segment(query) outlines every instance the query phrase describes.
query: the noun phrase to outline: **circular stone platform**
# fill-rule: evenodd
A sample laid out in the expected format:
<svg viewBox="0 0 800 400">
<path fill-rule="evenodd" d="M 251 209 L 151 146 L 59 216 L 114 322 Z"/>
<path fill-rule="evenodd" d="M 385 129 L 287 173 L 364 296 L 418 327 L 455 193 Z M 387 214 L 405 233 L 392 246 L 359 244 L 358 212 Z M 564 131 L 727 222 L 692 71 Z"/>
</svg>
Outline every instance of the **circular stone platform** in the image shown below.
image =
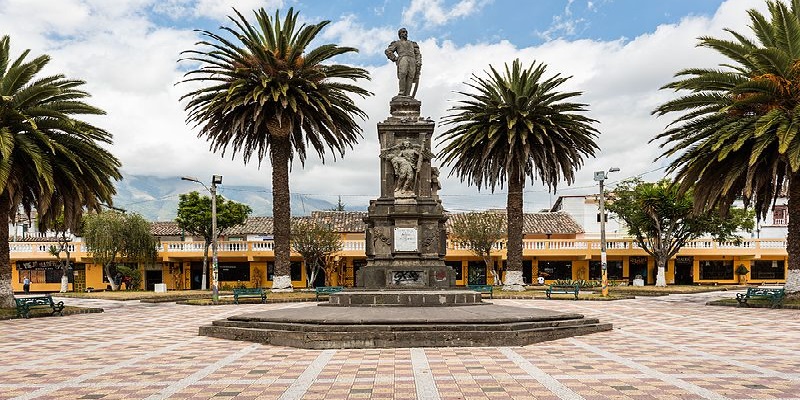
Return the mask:
<svg viewBox="0 0 800 400">
<path fill-rule="evenodd" d="M 213 337 L 311 349 L 369 348 L 501 346 L 517 346 L 613 329 L 611 324 L 600 322 L 596 319 L 587 319 L 581 314 L 557 312 L 543 309 L 512 307 L 489 304 L 480 307 L 468 306 L 434 307 L 325 307 L 315 306 L 267 311 L 233 316 L 223 320 L 214 321 L 212 325 L 200 327 L 200 334 Z"/>
</svg>

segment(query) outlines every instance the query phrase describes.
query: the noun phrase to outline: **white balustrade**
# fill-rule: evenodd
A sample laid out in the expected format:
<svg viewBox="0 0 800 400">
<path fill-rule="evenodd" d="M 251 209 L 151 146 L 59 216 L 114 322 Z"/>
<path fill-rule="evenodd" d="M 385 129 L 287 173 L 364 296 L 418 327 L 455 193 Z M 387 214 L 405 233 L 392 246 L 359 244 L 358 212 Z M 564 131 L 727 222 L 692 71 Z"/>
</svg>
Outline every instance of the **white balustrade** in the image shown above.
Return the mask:
<svg viewBox="0 0 800 400">
<path fill-rule="evenodd" d="M 698 239 L 686 243 L 683 247 L 687 249 L 697 250 L 708 249 L 732 250 L 739 249 L 786 249 L 787 244 L 785 239 L 745 239 L 739 242 L 733 241 L 718 242 L 712 239 Z M 530 251 L 544 251 L 554 253 L 561 251 L 599 250 L 600 246 L 599 240 L 543 239 L 525 239 L 523 243 L 523 249 Z M 274 241 L 222 241 L 218 243 L 220 252 L 274 251 Z M 54 242 L 9 242 L 9 249 L 12 254 L 19 254 L 23 253 L 50 256 L 49 248 L 58 244 Z M 184 242 L 170 241 L 162 243 L 159 250 L 167 252 L 182 253 L 197 252 L 201 254 L 204 250 L 204 242 Z M 606 242 L 607 249 L 628 250 L 642 249 L 637 242 L 630 240 L 611 240 Z M 343 251 L 365 251 L 366 245 L 365 240 L 343 240 Z M 87 251 L 82 242 L 73 242 L 68 245 L 69 252 L 74 256 Z M 470 251 L 469 247 L 456 241 L 447 240 L 447 250 L 464 251 Z M 504 240 L 494 243 L 493 251 L 501 251 L 507 248 L 507 242 Z"/>
<path fill-rule="evenodd" d="M 272 241 L 259 241 L 257 242 L 249 242 L 252 246 L 252 250 L 255 251 L 273 251 L 274 249 L 274 242 Z"/>
</svg>

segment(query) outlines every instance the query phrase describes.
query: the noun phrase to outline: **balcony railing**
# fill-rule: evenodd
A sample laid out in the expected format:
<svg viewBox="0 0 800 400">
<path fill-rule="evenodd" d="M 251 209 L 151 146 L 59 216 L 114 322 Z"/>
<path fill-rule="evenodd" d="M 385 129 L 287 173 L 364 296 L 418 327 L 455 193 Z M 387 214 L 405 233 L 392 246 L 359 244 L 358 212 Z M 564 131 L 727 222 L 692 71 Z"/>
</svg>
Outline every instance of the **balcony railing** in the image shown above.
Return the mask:
<svg viewBox="0 0 800 400">
<path fill-rule="evenodd" d="M 735 252 L 743 254 L 752 254 L 764 250 L 772 252 L 786 250 L 786 239 L 746 239 L 739 242 L 719 242 L 709 239 L 699 239 L 687 243 L 678 254 L 695 253 L 706 254 L 718 251 L 724 254 Z M 541 253 L 550 255 L 584 253 L 598 254 L 600 249 L 600 242 L 596 239 L 528 239 L 523 241 L 523 250 L 527 253 Z M 266 252 L 274 251 L 274 241 L 219 241 L 218 253 L 224 256 L 227 253 Z M 51 257 L 48 249 L 56 243 L 50 242 L 9 242 L 11 257 L 29 257 L 38 258 Z M 203 242 L 182 242 L 170 241 L 161 243 L 159 250 L 162 255 L 185 256 L 195 256 L 203 253 L 205 246 Z M 613 239 L 607 241 L 607 250 L 612 253 L 616 251 L 642 251 L 638 244 L 630 239 Z M 342 251 L 363 252 L 366 248 L 364 240 L 343 240 Z M 72 242 L 69 247 L 72 257 L 82 257 L 88 255 L 83 242 Z M 467 247 L 448 239 L 447 249 L 451 251 L 470 251 Z M 506 241 L 498 241 L 494 246 L 494 250 L 499 252 L 506 248 Z"/>
</svg>

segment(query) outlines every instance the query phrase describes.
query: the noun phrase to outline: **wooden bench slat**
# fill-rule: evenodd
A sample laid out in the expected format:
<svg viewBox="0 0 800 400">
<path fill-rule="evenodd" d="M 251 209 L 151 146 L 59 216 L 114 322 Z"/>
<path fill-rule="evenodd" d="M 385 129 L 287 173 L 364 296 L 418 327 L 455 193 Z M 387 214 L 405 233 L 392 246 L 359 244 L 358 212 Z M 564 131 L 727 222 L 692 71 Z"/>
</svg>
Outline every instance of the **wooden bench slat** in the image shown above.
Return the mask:
<svg viewBox="0 0 800 400">
<path fill-rule="evenodd" d="M 481 293 L 486 293 L 490 294 L 490 299 L 493 299 L 493 286 L 489 285 L 466 285 L 467 289 L 475 291 Z"/>
<path fill-rule="evenodd" d="M 240 297 L 245 298 L 261 298 L 261 303 L 264 304 L 266 303 L 266 293 L 263 288 L 233 288 L 234 304 L 239 304 L 238 301 Z"/>
<path fill-rule="evenodd" d="M 319 301 L 319 298 L 320 294 L 326 294 L 331 295 L 329 294 L 340 292 L 344 290 L 344 286 L 320 286 L 315 288 L 315 292 L 316 300 Z"/>
<path fill-rule="evenodd" d="M 16 311 L 18 317 L 29 318 L 32 309 L 49 307 L 52 311 L 51 315 L 58 313 L 63 317 L 63 310 L 65 306 L 62 300 L 55 304 L 50 294 L 44 296 L 28 297 L 15 298 Z"/>
<path fill-rule="evenodd" d="M 574 294 L 574 299 L 577 300 L 580 289 L 580 285 L 576 284 L 575 285 L 551 284 L 545 291 L 547 299 L 551 299 L 551 294 Z"/>
<path fill-rule="evenodd" d="M 746 293 L 737 293 L 736 299 L 740 308 L 742 305 L 749 306 L 748 300 L 753 299 L 762 299 L 769 300 L 772 308 L 777 308 L 782 307 L 782 304 L 785 297 L 785 292 L 784 288 L 748 288 Z"/>
</svg>

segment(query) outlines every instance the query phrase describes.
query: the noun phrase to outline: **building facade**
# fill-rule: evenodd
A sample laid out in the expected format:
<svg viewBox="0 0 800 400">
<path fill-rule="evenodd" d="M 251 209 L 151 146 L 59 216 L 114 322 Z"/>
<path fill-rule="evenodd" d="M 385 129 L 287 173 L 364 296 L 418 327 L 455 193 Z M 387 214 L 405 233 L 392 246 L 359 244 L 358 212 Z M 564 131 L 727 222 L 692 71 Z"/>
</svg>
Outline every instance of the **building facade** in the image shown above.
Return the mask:
<svg viewBox="0 0 800 400">
<path fill-rule="evenodd" d="M 594 205 L 588 195 L 559 199 L 559 211 L 526 214 L 524 228 L 523 276 L 526 283 L 536 283 L 540 276 L 548 283 L 558 280 L 600 280 L 600 240 L 593 230 L 591 209 Z M 711 239 L 703 239 L 690 242 L 668 263 L 666 275 L 667 284 L 734 284 L 744 281 L 752 283 L 784 283 L 787 271 L 786 235 L 779 237 L 746 237 L 739 243 L 718 243 Z M 224 232 L 218 244 L 219 282 L 222 290 L 239 286 L 256 287 L 270 287 L 274 269 L 274 255 L 272 237 L 272 219 L 268 217 L 250 217 L 246 223 Z M 138 289 L 153 290 L 155 284 L 164 282 L 170 290 L 199 289 L 201 285 L 204 245 L 202 239 L 185 236 L 172 221 L 152 223 L 153 234 L 160 239 L 159 256 L 154 262 L 137 266 L 142 273 L 142 282 Z M 366 265 L 364 222 L 365 212 L 312 212 L 308 218 L 331 226 L 342 235 L 342 250 L 329 261 L 336 266 L 327 278 L 321 273 L 315 285 L 329 285 L 356 286 L 356 272 Z M 21 292 L 23 278 L 30 277 L 33 292 L 57 292 L 60 288 L 62 268 L 50 251 L 52 243 L 45 236 L 23 237 L 10 243 L 13 289 Z M 611 230 L 607 242 L 608 276 L 612 284 L 630 284 L 639 276 L 649 285 L 655 282 L 655 261 L 621 232 L 624 226 L 610 224 Z M 109 284 L 100 266 L 94 263 L 90 253 L 77 237 L 70 245 L 69 291 L 104 290 Z M 495 284 L 491 271 L 479 257 L 453 240 L 448 239 L 445 261 L 456 273 L 456 284 L 461 286 L 471 284 Z M 292 253 L 291 280 L 295 288 L 307 288 L 306 273 L 301 255 Z M 504 241 L 496 244 L 492 259 L 502 278 L 507 256 Z M 572 216 L 579 207 L 583 207 L 582 225 Z M 749 272 L 742 276 L 736 275 L 736 269 L 743 265 Z"/>
</svg>

